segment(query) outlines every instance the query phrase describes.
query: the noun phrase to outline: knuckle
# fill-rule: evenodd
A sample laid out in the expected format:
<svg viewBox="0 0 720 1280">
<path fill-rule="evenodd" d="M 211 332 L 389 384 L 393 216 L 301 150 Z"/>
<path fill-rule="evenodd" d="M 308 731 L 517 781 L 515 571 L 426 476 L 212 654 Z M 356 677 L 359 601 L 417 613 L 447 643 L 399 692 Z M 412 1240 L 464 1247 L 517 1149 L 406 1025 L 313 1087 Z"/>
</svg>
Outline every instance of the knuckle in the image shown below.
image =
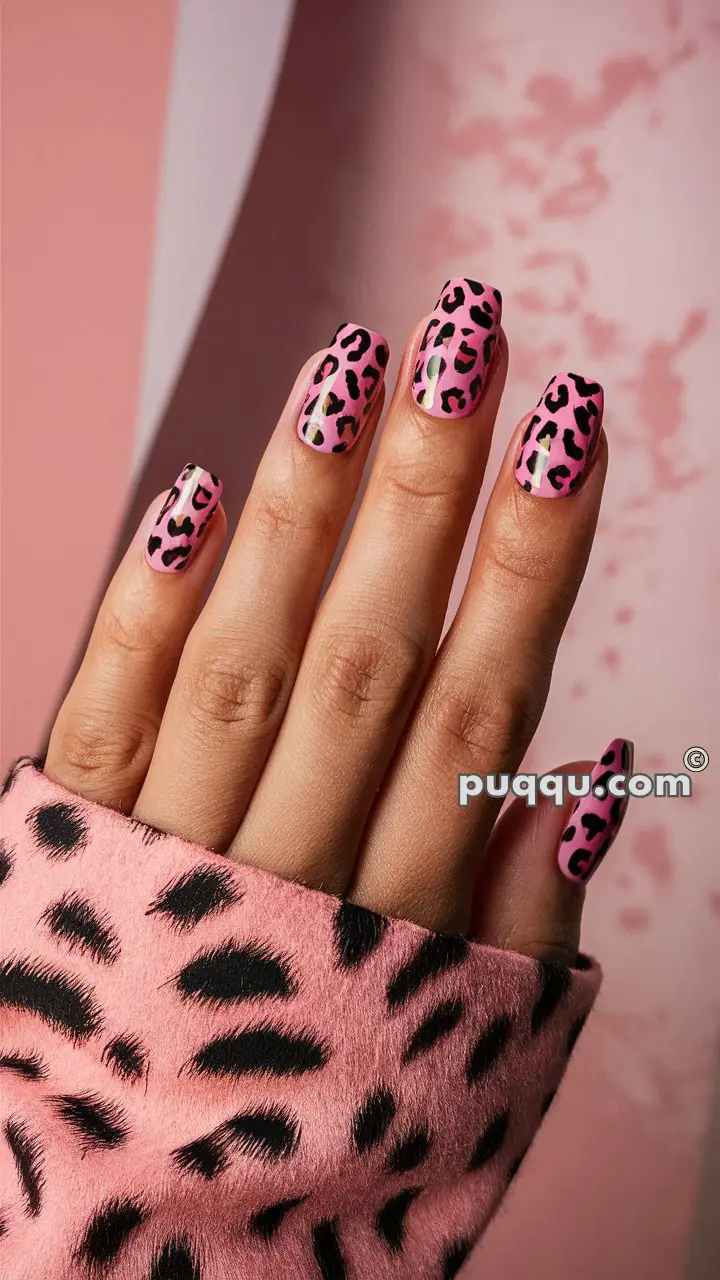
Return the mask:
<svg viewBox="0 0 720 1280">
<path fill-rule="evenodd" d="M 364 629 L 360 627 L 337 634 L 329 634 L 320 641 L 315 667 L 314 693 L 324 709 L 334 715 L 353 720 L 370 717 L 391 723 L 405 708 L 419 686 L 426 667 L 426 656 L 423 646 L 412 638 L 390 628 Z"/>
<path fill-rule="evenodd" d="M 154 611 L 137 607 L 131 607 L 124 611 L 109 602 L 99 615 L 99 640 L 103 648 L 108 651 L 115 651 L 122 656 L 153 657 L 163 652 L 167 643 L 167 636 L 160 617 Z"/>
<path fill-rule="evenodd" d="M 292 542 L 302 537 L 320 545 L 324 545 L 332 539 L 335 521 L 332 515 L 317 502 L 310 500 L 302 502 L 285 489 L 265 489 L 253 505 L 253 523 L 256 533 L 272 546 L 280 542 Z"/>
<path fill-rule="evenodd" d="M 391 451 L 379 473 L 379 488 L 380 500 L 388 509 L 401 511 L 404 515 L 417 511 L 427 518 L 436 508 L 445 520 L 449 512 L 463 507 L 469 500 L 470 488 L 466 474 L 461 467 L 452 466 L 448 448 L 439 449 L 436 429 L 416 418 L 412 423 L 392 441 Z"/>
<path fill-rule="evenodd" d="M 53 756 L 62 762 L 64 771 L 68 771 L 82 779 L 108 777 L 121 792 L 126 782 L 143 777 L 151 758 L 156 736 L 156 727 L 128 715 L 114 716 L 103 713 L 101 708 L 79 708 L 61 712 L 52 735 Z"/>
<path fill-rule="evenodd" d="M 472 763 L 474 771 L 488 771 L 509 759 L 521 756 L 532 738 L 538 723 L 544 701 L 544 692 L 538 684 L 528 688 L 521 686 L 506 673 L 500 675 L 496 672 L 495 677 L 486 678 L 478 689 L 467 683 L 448 682 L 436 693 L 430 712 L 432 722 L 431 729 L 443 758 L 452 760 L 460 770 Z"/>
<path fill-rule="evenodd" d="M 526 583 L 561 584 L 565 577 L 564 566 L 558 562 L 558 556 L 554 549 L 554 539 L 545 535 L 540 527 L 533 532 L 528 526 L 527 519 L 521 520 L 517 509 L 517 495 L 513 494 L 514 505 L 499 514 L 492 533 L 483 549 L 484 566 L 488 575 L 497 579 L 499 590 L 506 590 L 509 580 L 517 587 Z"/>
<path fill-rule="evenodd" d="M 275 726 L 284 703 L 289 681 L 288 666 L 266 654 L 254 657 L 246 651 L 241 654 L 238 646 L 226 643 L 205 643 L 197 656 L 190 659 L 187 675 L 187 705 L 191 716 L 207 731 L 213 732 L 220 728 L 239 726 L 259 735 Z"/>
</svg>

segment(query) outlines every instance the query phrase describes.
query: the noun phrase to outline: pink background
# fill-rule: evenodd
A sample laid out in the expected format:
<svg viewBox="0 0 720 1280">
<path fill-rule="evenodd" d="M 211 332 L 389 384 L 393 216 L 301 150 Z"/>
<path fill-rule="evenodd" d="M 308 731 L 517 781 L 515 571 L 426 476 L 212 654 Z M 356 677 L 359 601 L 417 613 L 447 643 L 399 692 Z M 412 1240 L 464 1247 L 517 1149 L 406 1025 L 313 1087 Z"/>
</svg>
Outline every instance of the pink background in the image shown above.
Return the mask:
<svg viewBox="0 0 720 1280">
<path fill-rule="evenodd" d="M 430 0 L 300 1 L 259 155 L 243 198 L 209 252 L 205 296 L 192 279 L 190 346 L 176 351 L 172 392 L 155 416 L 146 453 L 137 442 L 159 286 L 157 270 L 174 203 L 159 200 L 187 89 L 170 80 L 183 49 L 175 1 L 10 0 L 3 7 L 4 414 L 2 706 L 2 761 L 40 746 L 110 564 L 139 511 L 191 456 L 223 476 L 232 519 L 297 367 L 347 316 L 387 333 L 396 351 L 449 274 L 472 274 L 502 287 L 512 368 L 493 457 L 556 368 L 573 367 L 604 382 L 611 465 L 598 539 L 580 599 L 559 656 L 548 711 L 530 756 L 539 769 L 596 752 L 618 733 L 635 739 L 637 769 L 679 771 L 686 747 L 701 744 L 715 757 L 690 800 L 638 800 L 630 806 L 625 833 L 588 897 L 584 944 L 604 960 L 606 985 L 563 1090 L 511 1194 L 466 1272 L 487 1279 L 668 1280 L 683 1274 L 720 1022 L 720 882 L 712 791 L 720 744 L 717 718 L 718 584 L 718 187 L 713 134 L 720 111 L 720 17 L 715 0 L 567 0 L 434 3 Z M 191 119 L 217 141 L 209 116 L 217 76 L 206 48 L 192 81 Z M 237 164 L 248 113 L 228 105 L 219 156 L 223 173 Z M 230 196 L 205 172 L 203 198 L 219 203 Z M 270 22 L 266 6 L 246 6 L 255 25 Z"/>
</svg>

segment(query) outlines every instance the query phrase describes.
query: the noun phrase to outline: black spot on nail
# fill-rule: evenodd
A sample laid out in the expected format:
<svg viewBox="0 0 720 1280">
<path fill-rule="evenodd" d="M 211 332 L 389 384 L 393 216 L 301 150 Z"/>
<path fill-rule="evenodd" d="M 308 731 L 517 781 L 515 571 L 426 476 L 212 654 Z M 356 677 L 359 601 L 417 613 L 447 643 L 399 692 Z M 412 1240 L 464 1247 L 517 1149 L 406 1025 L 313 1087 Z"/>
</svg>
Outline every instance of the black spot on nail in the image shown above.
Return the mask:
<svg viewBox="0 0 720 1280">
<path fill-rule="evenodd" d="M 369 1094 L 356 1112 L 353 1120 L 352 1131 L 353 1141 L 358 1152 L 363 1153 L 382 1141 L 395 1116 L 397 1107 L 393 1094 L 387 1088 L 379 1087 Z"/>
<path fill-rule="evenodd" d="M 79 894 L 68 892 L 59 900 L 48 907 L 41 918 L 46 922 L 52 934 L 66 942 L 70 950 L 78 950 L 84 954 L 88 954 L 98 963 L 113 964 L 120 955 L 120 945 L 108 918 L 101 915 L 91 903 Z"/>
<path fill-rule="evenodd" d="M 212 867 L 198 867 L 174 880 L 164 887 L 147 910 L 146 915 L 158 914 L 167 917 L 170 924 L 180 930 L 191 928 L 208 916 L 220 912 L 241 899 L 242 895 L 234 883 L 230 871 Z"/>
<path fill-rule="evenodd" d="M 92 990 L 74 978 L 42 962 L 25 959 L 10 959 L 0 963 L 0 1006 L 20 1009 L 36 1014 L 52 1027 L 76 1040 L 88 1039 L 100 1025 L 100 1012 L 94 1000 Z"/>
<path fill-rule="evenodd" d="M 353 903 L 342 901 L 334 917 L 334 927 L 335 943 L 340 966 L 347 969 L 357 968 L 380 943 L 387 929 L 388 919 L 378 913 Z"/>
<path fill-rule="evenodd" d="M 4 1126 L 5 1136 L 14 1160 L 23 1195 L 27 1216 L 36 1217 L 41 1209 L 44 1180 L 42 1150 L 39 1137 L 30 1133 L 24 1122 L 10 1118 Z"/>
<path fill-rule="evenodd" d="M 397 972 L 387 987 L 387 1000 L 389 1008 L 393 1010 L 404 1004 L 430 980 L 447 970 L 463 963 L 468 953 L 468 940 L 460 935 L 433 934 L 420 945 L 412 956 Z"/>
<path fill-rule="evenodd" d="M 37 843 L 51 857 L 62 858 L 69 857 L 84 847 L 88 836 L 87 823 L 79 806 L 62 802 L 38 807 L 32 811 L 27 820 Z"/>
</svg>

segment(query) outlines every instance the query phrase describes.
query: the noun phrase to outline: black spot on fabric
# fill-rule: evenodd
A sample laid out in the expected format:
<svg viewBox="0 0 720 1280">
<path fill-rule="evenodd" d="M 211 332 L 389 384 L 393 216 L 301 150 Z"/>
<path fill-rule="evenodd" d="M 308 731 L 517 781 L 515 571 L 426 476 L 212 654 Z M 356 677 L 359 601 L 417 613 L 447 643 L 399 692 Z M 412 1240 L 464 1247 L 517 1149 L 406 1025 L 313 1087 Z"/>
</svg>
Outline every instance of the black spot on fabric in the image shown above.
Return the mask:
<svg viewBox="0 0 720 1280">
<path fill-rule="evenodd" d="M 313 1228 L 312 1236 L 313 1250 L 318 1267 L 321 1280 L 347 1280 L 347 1271 L 339 1240 L 336 1220 L 324 1220 Z"/>
<path fill-rule="evenodd" d="M 167 833 L 134 816 L 130 821 L 131 829 L 140 835 L 143 845 L 148 846 L 155 844 L 158 841 L 167 838 Z M 172 557 L 178 554 L 188 554 L 190 548 L 188 547 L 171 552 Z"/>
<path fill-rule="evenodd" d="M 405 1221 L 408 1212 L 412 1204 L 422 1191 L 422 1187 L 410 1187 L 403 1190 L 387 1201 L 377 1214 L 375 1225 L 376 1232 L 385 1243 L 395 1252 L 401 1252 L 404 1243 Z"/>
<path fill-rule="evenodd" d="M 147 1063 L 147 1057 L 138 1038 L 130 1035 L 115 1038 L 104 1047 L 102 1054 L 102 1061 L 111 1068 L 120 1079 L 129 1082 L 136 1082 L 141 1079 L 145 1072 Z"/>
<path fill-rule="evenodd" d="M 572 977 L 569 969 L 564 966 L 546 961 L 538 961 L 539 993 L 533 1008 L 531 1018 L 531 1028 L 534 1035 L 538 1032 L 554 1013 L 570 990 L 572 983 Z"/>
<path fill-rule="evenodd" d="M 224 1034 L 205 1044 L 191 1059 L 190 1068 L 193 1073 L 205 1075 L 239 1077 L 247 1075 L 296 1076 L 321 1069 L 329 1061 L 330 1053 L 327 1043 L 310 1032 L 286 1031 L 267 1022 L 256 1026 Z"/>
<path fill-rule="evenodd" d="M 30 1133 L 24 1122 L 10 1118 L 5 1124 L 4 1133 L 15 1163 L 22 1190 L 26 1214 L 31 1217 L 37 1217 L 41 1208 L 44 1179 L 42 1149 L 39 1138 Z"/>
<path fill-rule="evenodd" d="M 48 1075 L 48 1068 L 40 1055 L 34 1052 L 25 1054 L 11 1053 L 0 1055 L 0 1070 L 6 1070 L 11 1071 L 28 1081 L 37 1081 L 46 1079 Z"/>
<path fill-rule="evenodd" d="M 305 1202 L 308 1197 L 303 1196 L 295 1198 L 287 1199 L 266 1207 L 256 1212 L 251 1218 L 248 1225 L 248 1230 L 251 1235 L 257 1236 L 267 1241 L 271 1239 L 279 1229 L 288 1213 L 294 1208 Z"/>
<path fill-rule="evenodd" d="M 397 972 L 388 985 L 387 990 L 387 1000 L 390 1011 L 399 1008 L 421 989 L 428 981 L 449 969 L 460 965 L 466 959 L 469 945 L 467 939 L 459 935 L 432 934 L 419 947 L 412 956 Z"/>
<path fill-rule="evenodd" d="M 201 1273 L 200 1264 L 188 1238 L 184 1236 L 174 1236 L 164 1244 L 161 1250 L 153 1259 L 150 1275 L 150 1280 L 201 1280 Z"/>
<path fill-rule="evenodd" d="M 541 1105 L 541 1113 L 543 1116 L 547 1113 L 555 1098 L 558 1089 L 553 1089 L 547 1093 L 544 1098 Z"/>
<path fill-rule="evenodd" d="M 87 1038 L 95 1032 L 100 1024 L 100 1012 L 93 997 L 93 992 L 76 979 L 40 961 L 10 959 L 0 963 L 0 1005 L 35 1013 L 55 1029 L 79 1041 Z"/>
<path fill-rule="evenodd" d="M 581 815 L 580 821 L 585 831 L 587 839 L 591 840 L 602 833 L 605 829 L 607 825 L 607 819 L 591 812 Z"/>
<path fill-rule="evenodd" d="M 511 1033 L 511 1021 L 507 1016 L 501 1015 L 487 1028 L 483 1032 L 476 1041 L 468 1057 L 467 1070 L 468 1083 L 473 1086 L 486 1076 L 501 1056 L 507 1046 Z"/>
<path fill-rule="evenodd" d="M 567 376 L 574 382 L 579 394 L 584 397 L 597 395 L 602 389 L 599 383 L 591 381 L 586 381 L 582 376 L 569 373 Z"/>
<path fill-rule="evenodd" d="M 52 934 L 66 942 L 70 949 L 89 954 L 97 963 L 113 964 L 120 955 L 120 944 L 107 917 L 102 917 L 90 902 L 77 893 L 68 892 L 59 900 L 48 907 L 41 918 L 46 922 Z"/>
<path fill-rule="evenodd" d="M 174 1162 L 183 1170 L 200 1175 L 209 1180 L 224 1170 L 227 1165 L 229 1152 L 236 1149 L 249 1156 L 270 1163 L 291 1157 L 298 1148 L 301 1130 L 298 1120 L 284 1107 L 268 1105 L 233 1116 L 213 1131 L 173 1151 Z"/>
<path fill-rule="evenodd" d="M 92 1218 L 76 1251 L 76 1261 L 86 1266 L 91 1273 L 101 1272 L 117 1259 L 134 1232 L 146 1222 L 149 1216 L 148 1212 L 138 1200 L 114 1198 L 106 1202 Z"/>
<path fill-rule="evenodd" d="M 526 1146 L 511 1162 L 508 1168 L 507 1183 L 508 1184 L 514 1179 L 529 1150 L 529 1146 Z"/>
<path fill-rule="evenodd" d="M 411 1036 L 402 1058 L 405 1064 L 428 1051 L 442 1039 L 449 1035 L 462 1019 L 465 1007 L 460 999 L 442 1002 L 432 1009 Z"/>
<path fill-rule="evenodd" d="M 454 1280 L 471 1251 L 474 1241 L 466 1239 L 459 1239 L 446 1246 L 443 1257 L 441 1274 L 442 1280 Z"/>
<path fill-rule="evenodd" d="M 79 1139 L 83 1150 L 95 1148 L 117 1148 L 128 1138 L 129 1129 L 124 1113 L 118 1105 L 93 1094 L 86 1093 L 79 1095 L 59 1095 L 49 1100 L 59 1116 L 70 1126 Z"/>
<path fill-rule="evenodd" d="M 287 957 L 274 953 L 262 943 L 236 944 L 229 941 L 217 947 L 203 952 L 182 968 L 176 980 L 176 985 L 182 997 L 218 1006 L 269 997 L 288 999 L 297 993 L 298 988 Z"/>
<path fill-rule="evenodd" d="M 576 1019 L 572 1024 L 568 1035 L 566 1049 L 568 1056 L 571 1054 L 585 1025 L 588 1015 L 584 1014 Z"/>
<path fill-rule="evenodd" d="M 427 1127 L 417 1127 L 409 1132 L 406 1137 L 398 1141 L 390 1152 L 386 1162 L 386 1171 L 391 1174 L 402 1173 L 418 1167 L 425 1161 L 432 1144 L 432 1139 Z"/>
<path fill-rule="evenodd" d="M 194 869 L 175 879 L 164 887 L 147 910 L 146 915 L 159 914 L 167 917 L 170 924 L 180 930 L 191 928 L 207 916 L 218 912 L 241 900 L 242 894 L 234 884 L 231 873 L 223 869 L 207 866 Z"/>
<path fill-rule="evenodd" d="M 182 1170 L 211 1180 L 226 1168 L 228 1160 L 224 1143 L 221 1139 L 221 1131 L 192 1141 L 173 1151 L 173 1160 Z"/>
<path fill-rule="evenodd" d="M 12 763 L 5 776 L 0 791 L 0 799 L 5 797 L 10 791 L 20 773 L 26 768 L 33 767 L 37 770 L 41 770 L 44 766 L 44 760 L 25 756 L 19 758 Z"/>
<path fill-rule="evenodd" d="M 507 1134 L 509 1123 L 509 1111 L 506 1110 L 498 1115 L 487 1127 L 478 1139 L 468 1165 L 468 1172 L 473 1172 L 487 1165 L 501 1149 Z"/>
<path fill-rule="evenodd" d="M 6 881 L 10 874 L 13 865 L 12 860 L 11 851 L 5 840 L 0 840 L 0 886 Z"/>
<path fill-rule="evenodd" d="M 69 803 L 60 802 L 39 807 L 31 812 L 27 820 L 37 843 L 51 857 L 64 858 L 72 855 L 85 846 L 88 836 L 88 827 L 80 807 Z"/>
<path fill-rule="evenodd" d="M 352 1134 L 355 1147 L 360 1154 L 382 1142 L 395 1116 L 397 1108 L 394 1096 L 387 1088 L 379 1087 L 369 1094 L 355 1113 L 352 1126 Z"/>
<path fill-rule="evenodd" d="M 7 1234 L 8 1228 L 6 1219 L 0 1214 L 0 1240 Z"/>
<path fill-rule="evenodd" d="M 340 966 L 347 969 L 357 968 L 380 943 L 386 931 L 388 924 L 387 918 L 376 912 L 350 902 L 342 901 L 334 917 L 334 928 L 335 944 Z"/>
<path fill-rule="evenodd" d="M 579 970 L 588 970 L 592 968 L 592 961 L 588 956 L 583 953 L 578 953 L 574 967 Z"/>
</svg>

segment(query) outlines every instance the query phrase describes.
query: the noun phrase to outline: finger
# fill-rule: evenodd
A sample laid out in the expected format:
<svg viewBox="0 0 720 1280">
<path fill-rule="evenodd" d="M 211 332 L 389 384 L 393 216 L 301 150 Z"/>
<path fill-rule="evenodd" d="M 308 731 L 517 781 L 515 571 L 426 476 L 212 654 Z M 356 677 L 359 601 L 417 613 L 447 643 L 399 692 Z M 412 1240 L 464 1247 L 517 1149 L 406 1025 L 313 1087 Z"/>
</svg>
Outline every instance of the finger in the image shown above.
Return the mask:
<svg viewBox="0 0 720 1280">
<path fill-rule="evenodd" d="M 382 405 L 384 371 L 389 353 L 385 339 L 374 331 L 348 324 L 339 328 L 329 348 L 315 355 L 301 371 L 263 458 L 214 590 L 187 642 L 160 729 L 156 749 L 134 812 L 140 819 L 221 853 L 227 848 L 240 823 L 282 719 L 321 588 L 358 487 Z"/>
<path fill-rule="evenodd" d="M 102 601 L 80 669 L 61 707 L 51 734 L 44 770 L 56 782 L 94 802 L 125 811 L 132 809 L 149 765 L 168 693 L 185 643 L 226 534 L 226 518 L 219 501 L 222 487 L 216 477 L 191 464 L 182 471 L 175 485 L 149 508 Z"/>
<path fill-rule="evenodd" d="M 514 800 L 500 817 L 489 840 L 476 884 L 469 935 L 482 943 L 531 955 L 538 959 L 574 965 L 578 954 L 586 883 L 598 867 L 619 832 L 627 806 L 627 797 L 589 795 L 576 801 L 570 794 L 560 806 L 543 797 L 531 808 L 521 799 Z M 590 774 L 592 789 L 607 782 L 611 773 L 626 775 L 632 770 L 632 743 L 620 738 L 612 741 L 597 764 L 585 761 L 568 763 L 552 771 L 563 779 L 563 795 L 568 775 L 579 779 Z"/>
<path fill-rule="evenodd" d="M 433 316 L 411 337 L 361 508 L 339 567 L 313 625 L 292 699 L 268 764 L 231 851 L 232 856 L 314 885 L 340 890 L 347 884 L 366 817 L 436 650 L 455 570 L 482 481 L 507 366 L 506 344 L 496 342 L 500 319 L 500 295 L 489 287 L 465 280 L 447 282 Z"/>
<path fill-rule="evenodd" d="M 457 805 L 458 773 L 513 773 L 520 764 L 544 708 L 556 651 L 586 566 L 597 521 L 606 466 L 606 443 L 601 433 L 582 483 L 556 472 L 562 487 L 550 489 L 563 500 L 547 501 L 524 489 L 525 473 L 515 470 L 518 451 L 523 458 L 529 431 L 538 433 L 538 418 L 546 419 L 546 439 L 568 452 L 563 436 L 576 421 L 574 408 L 582 409 L 595 425 L 590 429 L 597 440 L 602 408 L 602 390 L 595 384 L 594 415 L 588 408 L 590 395 L 575 395 L 573 383 L 560 374 L 544 391 L 540 408 L 522 422 L 508 450 L 485 514 L 468 582 L 458 613 L 439 653 L 406 736 L 374 812 L 349 893 L 355 902 L 411 918 L 433 929 L 465 929 L 468 923 L 471 893 L 483 847 L 497 814 L 498 801 L 484 794 L 471 809 Z M 549 457 L 550 468 L 562 465 Z"/>
</svg>

